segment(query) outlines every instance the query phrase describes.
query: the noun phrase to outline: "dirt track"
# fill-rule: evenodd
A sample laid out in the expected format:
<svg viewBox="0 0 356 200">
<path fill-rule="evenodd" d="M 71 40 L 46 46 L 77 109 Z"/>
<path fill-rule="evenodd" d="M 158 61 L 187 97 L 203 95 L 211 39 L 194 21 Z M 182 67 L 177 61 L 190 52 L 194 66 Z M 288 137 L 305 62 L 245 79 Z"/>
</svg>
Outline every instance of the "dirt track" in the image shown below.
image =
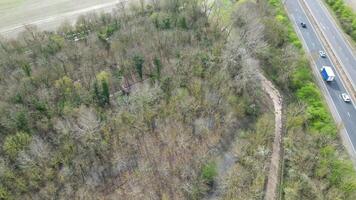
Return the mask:
<svg viewBox="0 0 356 200">
<path fill-rule="evenodd" d="M 12 2 L 7 4 L 4 3 L 0 4 L 0 11 L 1 15 L 0 24 L 0 34 L 7 36 L 14 36 L 23 29 L 23 25 L 32 24 L 44 29 L 49 30 L 56 28 L 63 20 L 71 20 L 71 21 L 80 15 L 90 11 L 99 10 L 109 11 L 115 8 L 116 4 L 123 0 L 52 0 L 12 0 Z"/>
<path fill-rule="evenodd" d="M 271 158 L 269 169 L 265 194 L 265 200 L 273 200 L 277 199 L 279 181 L 280 165 L 282 159 L 281 155 L 282 147 L 282 141 L 283 137 L 282 133 L 282 98 L 278 90 L 274 87 L 273 83 L 261 74 L 260 75 L 261 80 L 263 89 L 270 97 L 273 102 L 275 114 L 275 133 Z"/>
</svg>

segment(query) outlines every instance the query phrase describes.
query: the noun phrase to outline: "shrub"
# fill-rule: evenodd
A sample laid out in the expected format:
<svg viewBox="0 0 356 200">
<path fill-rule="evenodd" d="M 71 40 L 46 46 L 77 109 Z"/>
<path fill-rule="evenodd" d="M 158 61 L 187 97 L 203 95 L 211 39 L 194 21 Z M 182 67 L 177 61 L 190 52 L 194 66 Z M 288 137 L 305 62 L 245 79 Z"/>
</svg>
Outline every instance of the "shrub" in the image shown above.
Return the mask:
<svg viewBox="0 0 356 200">
<path fill-rule="evenodd" d="M 31 140 L 31 136 L 24 132 L 19 132 L 14 135 L 10 135 L 5 138 L 5 141 L 3 147 L 4 152 L 12 159 L 15 159 L 20 151 L 24 150 Z"/>
<path fill-rule="evenodd" d="M 326 2 L 331 8 L 335 13 L 341 25 L 341 26 L 348 35 L 355 41 L 356 41 L 356 33 L 355 35 L 356 27 L 356 14 L 354 13 L 353 13 L 352 9 L 345 4 L 343 0 L 325 0 Z"/>
<path fill-rule="evenodd" d="M 206 164 L 202 167 L 202 169 L 201 176 L 203 180 L 208 186 L 212 187 L 214 182 L 214 178 L 216 177 L 217 173 L 217 167 L 215 162 L 210 162 Z"/>
</svg>

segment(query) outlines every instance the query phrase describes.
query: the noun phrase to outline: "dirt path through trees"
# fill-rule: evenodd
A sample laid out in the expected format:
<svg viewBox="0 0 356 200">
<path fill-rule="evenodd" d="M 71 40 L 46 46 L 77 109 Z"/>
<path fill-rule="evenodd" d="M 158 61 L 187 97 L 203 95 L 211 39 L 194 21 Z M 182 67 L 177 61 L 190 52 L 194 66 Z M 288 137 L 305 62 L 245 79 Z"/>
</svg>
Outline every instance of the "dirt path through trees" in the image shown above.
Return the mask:
<svg viewBox="0 0 356 200">
<path fill-rule="evenodd" d="M 281 155 L 282 147 L 282 129 L 283 125 L 282 116 L 282 98 L 278 90 L 274 87 L 273 83 L 266 78 L 261 72 L 257 75 L 260 82 L 263 90 L 271 99 L 273 103 L 273 108 L 275 116 L 274 129 L 275 130 L 274 139 L 272 146 L 272 154 L 269 162 L 265 164 L 269 165 L 268 171 L 265 188 L 265 196 L 264 194 L 266 200 L 273 200 L 277 199 L 278 195 L 278 190 L 280 174 L 280 164 L 282 159 Z M 224 196 L 222 196 L 226 189 L 226 177 L 236 163 L 238 158 L 233 152 L 235 147 L 231 146 L 218 158 L 216 162 L 217 166 L 217 176 L 214 190 L 204 199 L 207 200 L 213 200 L 220 199 Z"/>
<path fill-rule="evenodd" d="M 277 191 L 279 183 L 279 175 L 281 158 L 282 146 L 282 99 L 280 94 L 278 90 L 274 86 L 272 82 L 268 80 L 263 74 L 260 74 L 261 81 L 263 89 L 270 97 L 273 102 L 275 114 L 275 135 L 273 143 L 273 147 L 272 152 L 266 188 L 265 199 L 268 200 L 275 200 L 277 196 Z"/>
</svg>

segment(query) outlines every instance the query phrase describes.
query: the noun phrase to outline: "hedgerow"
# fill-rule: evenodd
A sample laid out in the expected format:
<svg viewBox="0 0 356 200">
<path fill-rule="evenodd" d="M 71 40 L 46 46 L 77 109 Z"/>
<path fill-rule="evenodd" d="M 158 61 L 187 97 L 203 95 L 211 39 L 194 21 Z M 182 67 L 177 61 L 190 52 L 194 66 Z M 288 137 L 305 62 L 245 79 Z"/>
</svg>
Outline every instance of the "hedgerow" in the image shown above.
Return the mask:
<svg viewBox="0 0 356 200">
<path fill-rule="evenodd" d="M 356 15 L 349 6 L 347 6 L 343 0 L 325 0 L 325 1 L 331 8 L 335 13 L 342 27 L 347 34 L 355 41 L 356 41 Z"/>
</svg>

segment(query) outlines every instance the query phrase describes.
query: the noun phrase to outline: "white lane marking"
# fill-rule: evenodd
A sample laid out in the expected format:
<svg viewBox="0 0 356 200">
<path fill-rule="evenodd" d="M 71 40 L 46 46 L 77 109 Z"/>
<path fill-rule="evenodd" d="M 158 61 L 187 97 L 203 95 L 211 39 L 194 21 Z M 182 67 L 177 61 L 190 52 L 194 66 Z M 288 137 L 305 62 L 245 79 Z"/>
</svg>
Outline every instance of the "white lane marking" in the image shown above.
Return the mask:
<svg viewBox="0 0 356 200">
<path fill-rule="evenodd" d="M 348 111 L 347 113 L 349 117 L 350 119 L 351 117 L 351 115 Z"/>
</svg>

